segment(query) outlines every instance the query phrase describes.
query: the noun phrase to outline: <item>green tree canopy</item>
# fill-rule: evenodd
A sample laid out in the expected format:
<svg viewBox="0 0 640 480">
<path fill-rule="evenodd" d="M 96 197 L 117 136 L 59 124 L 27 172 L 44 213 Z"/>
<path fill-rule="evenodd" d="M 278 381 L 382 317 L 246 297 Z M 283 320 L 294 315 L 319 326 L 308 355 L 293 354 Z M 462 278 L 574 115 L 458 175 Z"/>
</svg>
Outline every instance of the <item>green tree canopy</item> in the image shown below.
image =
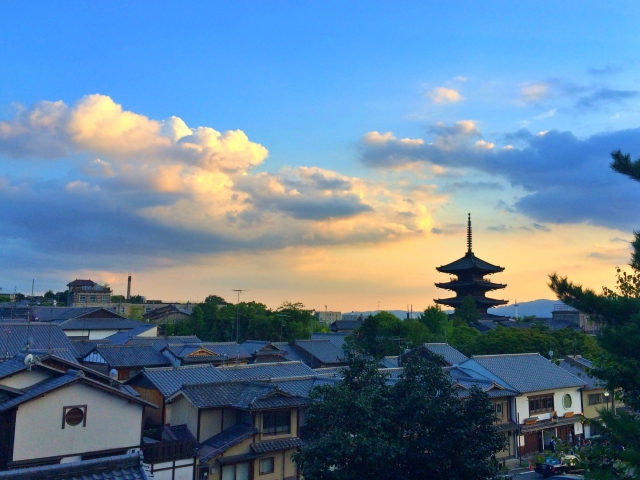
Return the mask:
<svg viewBox="0 0 640 480">
<path fill-rule="evenodd" d="M 402 377 L 396 384 L 389 384 L 385 375 L 373 364 L 356 357 L 346 371 L 344 381 L 334 386 L 324 386 L 314 389 L 311 394 L 314 402 L 307 412 L 307 429 L 311 440 L 293 457 L 307 480 L 356 480 L 374 478 L 378 480 L 405 479 L 466 479 L 489 478 L 499 470 L 494 455 L 504 447 L 504 438 L 492 427 L 495 417 L 488 396 L 479 389 L 473 389 L 469 398 L 463 401 L 457 396 L 450 380 L 440 367 L 417 357 L 406 366 Z"/>
<path fill-rule="evenodd" d="M 459 318 L 468 324 L 470 324 L 480 319 L 481 317 L 481 313 L 477 306 L 475 301 L 471 295 L 465 297 L 460 307 L 455 309 L 455 317 Z"/>
</svg>

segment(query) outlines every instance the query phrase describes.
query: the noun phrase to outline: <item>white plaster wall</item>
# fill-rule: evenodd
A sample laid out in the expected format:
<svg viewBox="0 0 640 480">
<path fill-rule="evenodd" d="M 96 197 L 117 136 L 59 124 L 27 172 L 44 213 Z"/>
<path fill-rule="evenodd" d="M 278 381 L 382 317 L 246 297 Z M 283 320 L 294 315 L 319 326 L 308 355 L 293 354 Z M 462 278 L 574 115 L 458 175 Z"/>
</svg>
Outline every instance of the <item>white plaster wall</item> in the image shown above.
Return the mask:
<svg viewBox="0 0 640 480">
<path fill-rule="evenodd" d="M 158 333 L 157 328 L 157 326 L 155 326 L 137 336 L 142 337 L 157 337 Z"/>
<path fill-rule="evenodd" d="M 140 445 L 143 409 L 142 405 L 131 403 L 125 399 L 82 384 L 76 384 L 60 389 L 22 405 L 18 409 L 16 417 L 16 428 L 13 461 L 64 455 L 66 456 L 95 451 L 136 446 Z M 86 428 L 82 424 L 72 427 L 67 425 L 62 429 L 63 406 L 87 405 Z"/>
<path fill-rule="evenodd" d="M 38 383 L 51 377 L 50 374 L 40 371 L 34 370 L 30 371 L 26 370 L 7 378 L 0 380 L 0 384 L 11 388 L 22 389 Z"/>
<path fill-rule="evenodd" d="M 562 417 L 566 412 L 570 411 L 576 414 L 581 413 L 580 390 L 576 388 L 567 388 L 563 389 L 543 391 L 524 394 L 516 397 L 516 404 L 517 414 L 519 414 L 520 424 L 524 423 L 525 419 L 530 417 L 529 408 L 528 397 L 533 396 L 542 395 L 548 393 L 554 393 L 554 408 L 558 416 Z M 570 408 L 565 409 L 562 401 L 565 394 L 570 394 L 572 399 L 572 404 Z M 540 420 L 550 419 L 553 412 L 541 413 L 532 414 Z"/>
<path fill-rule="evenodd" d="M 187 400 L 182 395 L 172 401 L 171 406 L 171 420 L 170 425 L 174 426 L 179 425 L 186 424 L 188 428 L 194 437 L 197 437 L 198 414 L 198 410 Z M 199 442 L 202 439 L 198 439 Z"/>
</svg>

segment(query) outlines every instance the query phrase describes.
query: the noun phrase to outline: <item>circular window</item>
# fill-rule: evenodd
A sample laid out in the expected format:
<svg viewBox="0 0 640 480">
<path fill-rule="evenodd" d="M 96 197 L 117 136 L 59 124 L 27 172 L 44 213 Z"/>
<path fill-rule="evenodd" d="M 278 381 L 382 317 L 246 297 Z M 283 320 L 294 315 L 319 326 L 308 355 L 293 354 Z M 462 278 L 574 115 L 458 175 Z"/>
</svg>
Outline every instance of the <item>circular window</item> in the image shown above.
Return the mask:
<svg viewBox="0 0 640 480">
<path fill-rule="evenodd" d="M 84 411 L 79 408 L 71 408 L 66 412 L 65 419 L 66 424 L 71 426 L 75 426 L 79 424 L 83 421 L 84 417 Z"/>
<path fill-rule="evenodd" d="M 563 406 L 566 410 L 567 409 L 571 408 L 572 404 L 572 398 L 570 394 L 565 394 L 563 398 Z"/>
</svg>

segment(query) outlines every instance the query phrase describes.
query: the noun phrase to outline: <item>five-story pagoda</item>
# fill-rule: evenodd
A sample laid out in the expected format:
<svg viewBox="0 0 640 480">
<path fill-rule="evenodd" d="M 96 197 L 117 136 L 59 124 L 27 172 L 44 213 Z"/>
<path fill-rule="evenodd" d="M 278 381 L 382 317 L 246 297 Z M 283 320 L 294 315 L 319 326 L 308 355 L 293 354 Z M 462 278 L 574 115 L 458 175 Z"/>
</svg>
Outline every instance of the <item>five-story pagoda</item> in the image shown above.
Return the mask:
<svg viewBox="0 0 640 480">
<path fill-rule="evenodd" d="M 451 290 L 457 293 L 455 297 L 440 299 L 434 299 L 435 303 L 456 308 L 460 307 L 466 297 L 471 296 L 475 301 L 477 307 L 481 313 L 486 314 L 488 308 L 506 304 L 508 301 L 489 298 L 484 295 L 489 291 L 506 288 L 506 284 L 500 284 L 485 280 L 484 276 L 504 271 L 504 267 L 493 265 L 475 256 L 472 250 L 472 235 L 470 214 L 469 213 L 467 232 L 467 252 L 463 257 L 449 264 L 435 268 L 440 272 L 457 276 L 449 282 L 434 284 L 439 288 Z"/>
</svg>

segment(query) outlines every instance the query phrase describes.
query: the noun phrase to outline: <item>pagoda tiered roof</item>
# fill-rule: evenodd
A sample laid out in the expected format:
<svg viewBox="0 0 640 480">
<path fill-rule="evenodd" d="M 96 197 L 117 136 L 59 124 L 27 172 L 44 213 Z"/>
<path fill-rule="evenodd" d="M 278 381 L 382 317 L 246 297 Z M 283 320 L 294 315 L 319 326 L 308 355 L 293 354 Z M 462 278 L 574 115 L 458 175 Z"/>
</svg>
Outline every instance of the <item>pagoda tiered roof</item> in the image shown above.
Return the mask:
<svg viewBox="0 0 640 480">
<path fill-rule="evenodd" d="M 484 280 L 480 281 L 469 279 L 457 279 L 449 282 L 439 283 L 435 283 L 435 287 L 446 289 L 453 290 L 473 287 L 474 289 L 488 291 L 498 289 L 502 289 L 506 287 L 506 284 L 499 284 Z"/>
<path fill-rule="evenodd" d="M 489 298 L 482 296 L 472 296 L 478 308 L 486 311 L 487 308 L 492 308 L 498 305 L 504 305 L 509 302 L 506 300 L 501 300 Z M 438 304 L 450 306 L 456 308 L 461 306 L 466 296 L 457 296 L 453 297 L 444 299 L 434 299 L 434 302 Z"/>
<path fill-rule="evenodd" d="M 437 267 L 436 270 L 440 272 L 454 274 L 458 275 L 465 272 L 474 270 L 487 274 L 498 273 L 504 271 L 504 267 L 497 266 L 483 260 L 475 256 L 473 252 L 467 250 L 465 256 L 453 262 L 443 266 Z"/>
</svg>

